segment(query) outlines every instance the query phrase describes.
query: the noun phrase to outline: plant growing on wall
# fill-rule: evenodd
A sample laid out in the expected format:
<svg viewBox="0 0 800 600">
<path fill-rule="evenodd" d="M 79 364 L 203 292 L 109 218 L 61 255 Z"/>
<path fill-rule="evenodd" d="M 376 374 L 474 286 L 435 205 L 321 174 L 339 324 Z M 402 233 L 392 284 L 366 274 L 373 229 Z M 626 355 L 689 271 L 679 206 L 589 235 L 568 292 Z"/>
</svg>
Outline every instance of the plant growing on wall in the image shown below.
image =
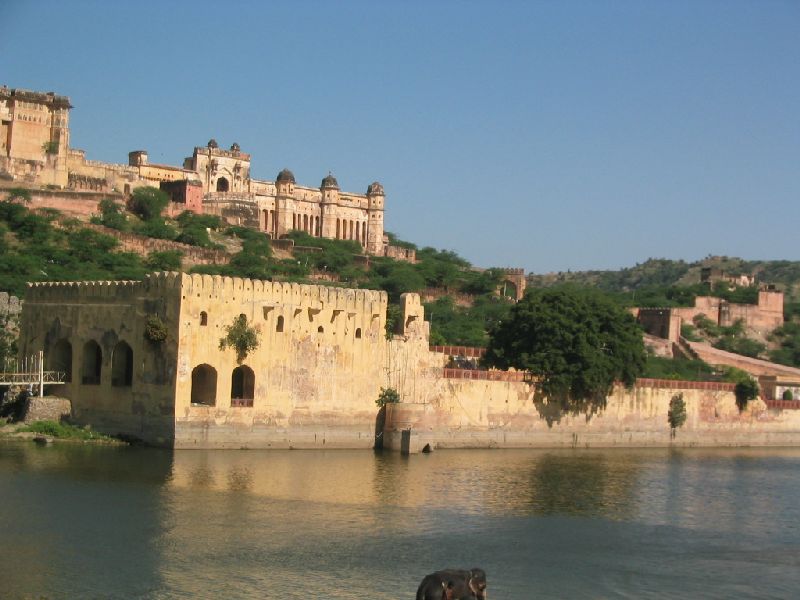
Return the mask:
<svg viewBox="0 0 800 600">
<path fill-rule="evenodd" d="M 794 400 L 792 390 L 789 389 L 785 389 L 782 395 L 782 399 L 785 400 L 790 401 Z"/>
<path fill-rule="evenodd" d="M 144 335 L 147 340 L 155 344 L 159 344 L 166 340 L 168 333 L 168 328 L 161 318 L 156 314 L 151 314 L 146 317 Z"/>
<path fill-rule="evenodd" d="M 258 337 L 258 330 L 254 327 L 248 324 L 246 316 L 242 313 L 234 321 L 232 325 L 226 327 L 226 336 L 220 339 L 219 346 L 220 351 L 231 346 L 236 352 L 237 362 L 241 363 L 251 351 L 255 350 L 259 346 Z"/>
<path fill-rule="evenodd" d="M 382 387 L 378 397 L 375 401 L 376 405 L 380 408 L 382 408 L 387 404 L 394 403 L 398 403 L 400 400 L 400 396 L 396 389 L 391 387 L 387 388 Z"/>
<path fill-rule="evenodd" d="M 671 437 L 675 438 L 677 428 L 681 427 L 685 423 L 687 416 L 685 402 L 683 398 L 683 394 L 680 393 L 673 396 L 670 401 L 668 413 L 668 419 L 671 429 Z"/>
<path fill-rule="evenodd" d="M 759 389 L 758 383 L 750 377 L 746 377 L 737 383 L 734 389 L 737 406 L 741 412 L 745 410 L 749 401 L 758 397 Z"/>
<path fill-rule="evenodd" d="M 49 141 L 44 143 L 42 147 L 43 151 L 47 154 L 58 154 L 59 145 L 57 141 Z"/>
</svg>

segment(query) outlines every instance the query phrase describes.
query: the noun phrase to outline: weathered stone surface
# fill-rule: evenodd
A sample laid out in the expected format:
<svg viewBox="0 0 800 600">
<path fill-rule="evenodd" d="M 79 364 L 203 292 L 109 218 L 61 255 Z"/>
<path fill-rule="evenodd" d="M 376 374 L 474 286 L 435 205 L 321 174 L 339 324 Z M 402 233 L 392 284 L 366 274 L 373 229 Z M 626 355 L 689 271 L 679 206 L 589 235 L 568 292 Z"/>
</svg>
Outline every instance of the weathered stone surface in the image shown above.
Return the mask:
<svg viewBox="0 0 800 600">
<path fill-rule="evenodd" d="M 46 420 L 59 422 L 63 418 L 69 418 L 71 414 L 71 403 L 69 399 L 55 396 L 46 396 L 42 397 L 34 396 L 26 398 L 23 420 L 25 423 Z"/>
</svg>

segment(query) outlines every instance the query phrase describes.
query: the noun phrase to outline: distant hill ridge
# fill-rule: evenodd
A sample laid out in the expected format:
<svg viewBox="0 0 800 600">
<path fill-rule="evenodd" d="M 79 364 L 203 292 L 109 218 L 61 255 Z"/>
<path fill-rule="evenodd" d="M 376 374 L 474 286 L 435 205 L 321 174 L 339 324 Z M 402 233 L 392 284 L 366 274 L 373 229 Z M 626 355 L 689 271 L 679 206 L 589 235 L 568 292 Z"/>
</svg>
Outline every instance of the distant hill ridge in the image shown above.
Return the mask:
<svg viewBox="0 0 800 600">
<path fill-rule="evenodd" d="M 736 257 L 718 256 L 710 256 L 698 261 L 692 262 L 659 258 L 651 258 L 634 266 L 617 270 L 601 270 L 571 271 L 528 275 L 528 285 L 532 287 L 546 287 L 563 283 L 571 283 L 594 286 L 610 292 L 625 293 L 652 286 L 687 286 L 701 283 L 702 268 L 710 268 L 722 270 L 728 275 L 755 275 L 757 282 L 774 284 L 791 296 L 795 295 L 800 280 L 800 261 L 777 260 L 763 261 L 751 261 Z"/>
</svg>

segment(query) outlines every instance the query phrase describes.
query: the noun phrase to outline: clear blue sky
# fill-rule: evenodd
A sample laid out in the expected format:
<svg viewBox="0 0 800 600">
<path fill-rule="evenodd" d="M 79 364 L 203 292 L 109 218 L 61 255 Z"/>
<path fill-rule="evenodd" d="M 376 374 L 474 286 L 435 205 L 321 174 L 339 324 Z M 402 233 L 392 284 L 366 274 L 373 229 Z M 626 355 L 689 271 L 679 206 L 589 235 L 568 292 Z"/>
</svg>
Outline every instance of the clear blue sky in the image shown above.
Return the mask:
<svg viewBox="0 0 800 600">
<path fill-rule="evenodd" d="M 330 169 L 344 190 L 363 192 L 372 180 L 382 181 L 387 191 L 387 228 L 410 242 L 454 250 L 479 266 L 518 266 L 534 272 L 623 267 L 654 257 L 695 260 L 714 253 L 753 259 L 800 259 L 800 1 L 789 1 L 387 2 L 80 2 L 3 0 L 0 4 L 0 84 L 65 94 L 72 98 L 72 146 L 85 149 L 89 158 L 124 163 L 130 149 L 148 149 L 152 161 L 176 164 L 213 136 L 225 148 L 235 141 L 253 155 L 253 177 L 272 180 L 282 167 L 291 167 L 301 184 L 317 185 Z"/>
</svg>

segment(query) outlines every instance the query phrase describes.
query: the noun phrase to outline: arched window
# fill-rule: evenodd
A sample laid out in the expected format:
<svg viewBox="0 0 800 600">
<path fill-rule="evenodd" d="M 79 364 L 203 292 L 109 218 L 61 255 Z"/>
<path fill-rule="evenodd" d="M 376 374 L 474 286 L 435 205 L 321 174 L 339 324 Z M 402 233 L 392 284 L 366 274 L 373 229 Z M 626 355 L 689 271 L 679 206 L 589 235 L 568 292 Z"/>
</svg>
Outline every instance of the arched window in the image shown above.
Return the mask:
<svg viewBox="0 0 800 600">
<path fill-rule="evenodd" d="M 317 331 L 319 332 L 317 333 L 324 333 L 324 328 L 323 326 L 319 326 Z"/>
<path fill-rule="evenodd" d="M 340 233 L 341 223 L 340 219 L 337 218 L 336 223 L 336 239 L 340 239 Z"/>
<path fill-rule="evenodd" d="M 86 341 L 83 350 L 82 377 L 82 383 L 86 385 L 99 385 L 101 380 L 102 362 L 102 352 L 100 347 L 94 340 Z"/>
<path fill-rule="evenodd" d="M 224 177 L 217 178 L 216 187 L 216 192 L 229 192 L 229 184 L 228 180 Z"/>
<path fill-rule="evenodd" d="M 231 381 L 231 406 L 252 406 L 252 402 L 254 398 L 255 377 L 252 369 L 245 365 L 242 365 L 233 369 Z"/>
<path fill-rule="evenodd" d="M 65 373 L 65 382 L 72 382 L 72 348 L 70 342 L 65 339 L 62 339 L 57 341 L 48 357 L 47 364 L 48 371 L 49 370 Z"/>
<path fill-rule="evenodd" d="M 355 338 L 357 339 L 361 339 L 362 336 L 362 332 L 361 328 L 356 328 L 355 333 Z"/>
<path fill-rule="evenodd" d="M 278 316 L 276 324 L 276 332 L 283 332 L 284 330 L 284 317 L 282 316 Z"/>
<path fill-rule="evenodd" d="M 194 368 L 192 372 L 191 404 L 201 405 L 214 406 L 216 402 L 217 374 L 216 370 L 208 364 L 201 364 Z"/>
<path fill-rule="evenodd" d="M 115 347 L 112 354 L 112 386 L 130 387 L 132 385 L 133 373 L 133 352 L 130 346 L 124 341 L 120 341 Z"/>
<path fill-rule="evenodd" d="M 208 316 L 206 312 L 202 311 L 200 314 L 200 325 L 203 326 L 207 326 L 208 322 Z"/>
</svg>

